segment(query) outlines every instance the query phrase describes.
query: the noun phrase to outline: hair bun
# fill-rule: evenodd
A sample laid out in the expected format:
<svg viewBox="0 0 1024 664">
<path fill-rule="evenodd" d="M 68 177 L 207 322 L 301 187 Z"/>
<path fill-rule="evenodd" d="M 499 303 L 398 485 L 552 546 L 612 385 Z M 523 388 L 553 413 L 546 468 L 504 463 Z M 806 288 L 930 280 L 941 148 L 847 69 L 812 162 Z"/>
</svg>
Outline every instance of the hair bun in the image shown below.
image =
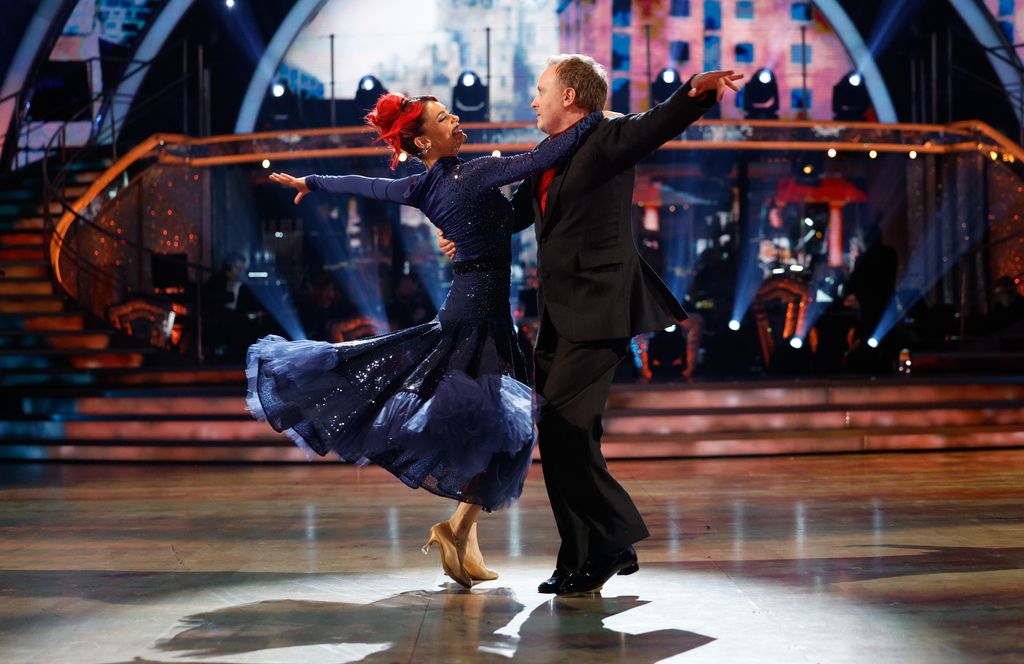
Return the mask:
<svg viewBox="0 0 1024 664">
<path fill-rule="evenodd" d="M 396 121 L 401 117 L 403 105 L 406 105 L 407 98 L 403 95 L 392 93 L 385 93 L 379 97 L 374 109 L 366 117 L 366 121 L 378 131 L 382 136 L 390 133 Z"/>
<path fill-rule="evenodd" d="M 436 98 L 427 96 L 411 98 L 403 94 L 385 93 L 379 97 L 374 109 L 365 116 L 365 121 L 379 133 L 377 140 L 383 142 L 393 150 L 390 166 L 393 171 L 399 162 L 399 156 L 403 151 L 416 154 L 416 149 L 412 141 L 421 129 L 420 118 L 427 101 L 436 101 Z"/>
</svg>

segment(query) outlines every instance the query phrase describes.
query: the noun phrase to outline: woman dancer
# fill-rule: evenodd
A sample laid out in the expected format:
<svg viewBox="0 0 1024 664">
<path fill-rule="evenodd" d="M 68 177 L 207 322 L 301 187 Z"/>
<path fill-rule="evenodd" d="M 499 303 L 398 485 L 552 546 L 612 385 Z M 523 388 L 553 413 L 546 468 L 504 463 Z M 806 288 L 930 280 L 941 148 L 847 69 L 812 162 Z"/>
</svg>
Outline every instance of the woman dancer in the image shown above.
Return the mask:
<svg viewBox="0 0 1024 664">
<path fill-rule="evenodd" d="M 424 553 L 438 543 L 445 574 L 466 588 L 478 581 L 498 578 L 484 563 L 475 531 L 479 511 L 504 507 L 519 498 L 531 461 L 534 442 L 534 402 L 509 310 L 512 206 L 498 187 L 544 172 L 571 154 L 603 117 L 601 112 L 591 113 L 573 127 L 530 152 L 510 157 L 481 157 L 467 162 L 456 157 L 465 137 L 455 116 L 433 97 L 384 94 L 366 119 L 391 149 L 393 170 L 402 151 L 421 160 L 427 171 L 401 179 L 311 175 L 301 178 L 274 172 L 270 180 L 297 189 L 295 204 L 312 191 L 359 195 L 417 207 L 458 246 L 451 290 L 434 321 L 382 336 L 340 344 L 312 341 L 289 341 L 277 336 L 264 337 L 248 349 L 248 408 L 255 417 L 288 434 L 302 449 L 322 455 L 332 451 L 347 462 L 379 464 L 407 484 L 459 501 L 452 517 L 431 527 Z"/>
</svg>

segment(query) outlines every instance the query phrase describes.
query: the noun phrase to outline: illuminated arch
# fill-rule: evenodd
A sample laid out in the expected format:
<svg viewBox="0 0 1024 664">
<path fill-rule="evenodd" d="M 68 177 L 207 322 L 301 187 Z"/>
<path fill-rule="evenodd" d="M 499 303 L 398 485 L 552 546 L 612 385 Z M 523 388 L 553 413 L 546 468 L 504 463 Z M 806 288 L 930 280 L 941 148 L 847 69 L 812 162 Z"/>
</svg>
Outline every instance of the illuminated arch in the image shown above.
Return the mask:
<svg viewBox="0 0 1024 664">
<path fill-rule="evenodd" d="M 195 0 L 170 0 L 160 12 L 146 33 L 132 58 L 139 61 L 149 61 L 158 55 L 174 29 Z M 114 134 L 120 131 L 121 126 L 148 71 L 148 65 L 141 66 L 136 69 L 134 64 L 129 64 L 128 68 L 134 72 L 120 81 L 112 103 L 112 112 L 107 115 L 114 120 Z"/>
<path fill-rule="evenodd" d="M 879 121 L 888 123 L 899 122 L 890 94 L 872 53 L 863 40 L 859 32 L 838 0 L 813 0 L 814 4 L 827 19 L 862 74 L 871 102 Z"/>
<path fill-rule="evenodd" d="M 255 70 L 240 108 L 235 127 L 235 133 L 249 133 L 254 130 L 260 109 L 268 89 L 275 77 L 277 70 L 287 51 L 301 30 L 320 10 L 328 0 L 298 0 L 281 24 L 268 44 Z"/>
<path fill-rule="evenodd" d="M 1011 90 L 1018 89 L 1023 95 L 1021 71 L 1021 63 L 1015 49 L 1011 48 L 996 25 L 991 13 L 978 2 L 971 0 L 949 0 L 981 47 L 985 48 L 987 57 L 1008 97 L 1012 101 Z M 1018 121 L 1024 122 L 1019 104 L 1011 103 Z"/>
<path fill-rule="evenodd" d="M 65 2 L 61 0 L 44 0 L 39 6 L 26 28 L 0 87 L 0 99 L 15 94 L 24 88 L 33 65 L 42 49 L 49 50 L 52 46 L 46 39 L 47 34 L 53 29 L 54 22 L 62 19 Z M 17 141 L 8 140 L 8 133 L 11 129 L 18 99 L 16 97 L 0 103 L 0 127 L 3 131 L 4 138 L 0 140 L 0 148 L 10 145 L 17 151 Z"/>
</svg>

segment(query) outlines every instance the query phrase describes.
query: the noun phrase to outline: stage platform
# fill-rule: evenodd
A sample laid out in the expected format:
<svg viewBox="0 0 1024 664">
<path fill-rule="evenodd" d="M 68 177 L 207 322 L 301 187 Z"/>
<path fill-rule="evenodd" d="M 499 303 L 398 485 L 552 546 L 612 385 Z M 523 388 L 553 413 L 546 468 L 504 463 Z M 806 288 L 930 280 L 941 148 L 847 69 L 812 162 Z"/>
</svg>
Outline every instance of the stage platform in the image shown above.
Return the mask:
<svg viewBox="0 0 1024 664">
<path fill-rule="evenodd" d="M 90 664 L 187 662 L 247 664 L 345 662 L 679 662 L 724 664 L 1021 662 L 1024 651 L 1024 450 L 612 462 L 612 471 L 634 495 L 653 535 L 639 545 L 640 573 L 611 579 L 599 596 L 555 599 L 534 591 L 552 568 L 558 540 L 537 466 L 518 505 L 481 518 L 482 550 L 501 578 L 466 590 L 445 581 L 435 555 L 419 553 L 430 524 L 447 517 L 450 502 L 404 486 L 381 470 L 322 464 L 296 466 L 15 463 L 0 465 L 0 661 Z"/>
<path fill-rule="evenodd" d="M 603 450 L 608 458 L 623 459 L 1020 447 L 1024 445 L 1024 382 L 1017 376 L 1000 377 L 903 378 L 820 381 L 697 383 L 665 385 L 615 385 L 610 398 L 604 424 Z M 244 378 L 240 370 L 182 368 L 115 368 L 72 371 L 49 375 L 45 385 L 15 384 L 16 373 L 7 373 L 7 386 L 0 384 L 0 459 L 261 462 L 305 461 L 305 455 L 283 436 L 247 415 L 244 404 Z"/>
</svg>

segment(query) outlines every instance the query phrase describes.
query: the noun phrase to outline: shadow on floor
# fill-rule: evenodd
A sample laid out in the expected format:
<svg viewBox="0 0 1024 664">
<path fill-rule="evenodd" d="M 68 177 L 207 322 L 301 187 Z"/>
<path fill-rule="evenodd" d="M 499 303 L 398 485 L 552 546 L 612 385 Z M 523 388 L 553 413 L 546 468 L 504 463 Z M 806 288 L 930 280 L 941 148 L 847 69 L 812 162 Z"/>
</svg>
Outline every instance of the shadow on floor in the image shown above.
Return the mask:
<svg viewBox="0 0 1024 664">
<path fill-rule="evenodd" d="M 428 661 L 453 661 L 506 662 L 511 655 L 529 662 L 562 661 L 573 655 L 586 657 L 589 662 L 613 661 L 654 662 L 695 649 L 715 639 L 675 628 L 634 635 L 605 628 L 604 619 L 648 603 L 633 596 L 606 598 L 598 596 L 553 599 L 538 606 L 521 625 L 517 637 L 494 633 L 509 623 L 524 607 L 510 590 L 504 588 L 473 592 L 451 589 L 439 591 L 405 593 L 367 604 L 281 600 L 266 601 L 192 615 L 182 619 L 184 630 L 156 644 L 156 649 L 195 661 L 203 657 L 221 658 L 270 649 L 315 645 L 378 644 L 379 650 L 365 657 L 361 662 Z"/>
</svg>

